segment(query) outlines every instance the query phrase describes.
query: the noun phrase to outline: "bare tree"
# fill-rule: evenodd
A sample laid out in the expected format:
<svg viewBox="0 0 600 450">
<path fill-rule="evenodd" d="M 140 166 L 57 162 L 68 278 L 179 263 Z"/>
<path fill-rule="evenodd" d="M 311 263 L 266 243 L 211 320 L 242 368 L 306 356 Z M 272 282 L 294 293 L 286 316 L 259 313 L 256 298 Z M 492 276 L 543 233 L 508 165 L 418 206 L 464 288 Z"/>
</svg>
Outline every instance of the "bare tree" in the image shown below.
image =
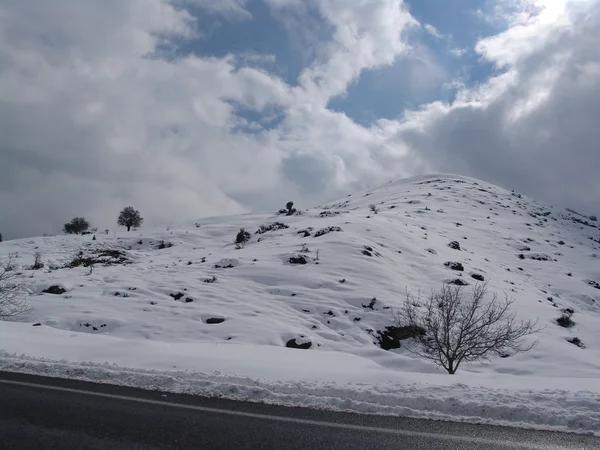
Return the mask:
<svg viewBox="0 0 600 450">
<path fill-rule="evenodd" d="M 32 311 L 26 300 L 25 293 L 26 287 L 17 281 L 19 275 L 16 271 L 15 258 L 15 254 L 9 254 L 7 260 L 0 262 L 0 320 L 10 320 Z"/>
<path fill-rule="evenodd" d="M 371 204 L 370 203 L 369 208 L 374 214 L 377 214 L 378 212 L 377 206 L 375 204 Z"/>
<path fill-rule="evenodd" d="M 530 351 L 538 342 L 526 344 L 524 338 L 540 330 L 536 321 L 516 321 L 515 314 L 509 310 L 514 301 L 507 298 L 503 301 L 499 302 L 495 293 L 489 301 L 485 300 L 487 293 L 487 282 L 475 285 L 470 296 L 466 298 L 461 286 L 444 285 L 440 291 L 432 293 L 423 303 L 419 297 L 415 298 L 408 293 L 403 309 L 394 314 L 398 325 L 415 327 L 422 333 L 416 333 L 408 342 L 407 349 L 413 353 L 430 360 L 442 367 L 450 374 L 454 374 L 462 362 L 469 362 L 486 359 L 493 354 L 500 355 L 509 350 L 515 353 Z"/>
<path fill-rule="evenodd" d="M 35 254 L 34 252 L 34 263 L 31 267 L 32 270 L 38 270 L 43 268 L 44 267 L 44 263 L 42 261 L 41 256 L 42 256 L 40 252 L 36 252 Z"/>
</svg>

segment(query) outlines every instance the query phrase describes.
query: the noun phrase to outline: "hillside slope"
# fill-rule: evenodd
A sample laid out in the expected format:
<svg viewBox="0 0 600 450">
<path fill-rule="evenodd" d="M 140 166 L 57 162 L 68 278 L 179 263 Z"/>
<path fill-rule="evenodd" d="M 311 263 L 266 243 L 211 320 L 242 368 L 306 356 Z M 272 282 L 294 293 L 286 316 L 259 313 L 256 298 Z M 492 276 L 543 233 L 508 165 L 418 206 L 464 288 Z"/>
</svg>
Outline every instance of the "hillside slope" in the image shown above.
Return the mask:
<svg viewBox="0 0 600 450">
<path fill-rule="evenodd" d="M 243 348 L 242 358 L 261 360 L 265 346 L 276 347 L 275 358 L 304 358 L 302 352 L 285 349 L 287 343 L 310 346 L 307 352 L 333 351 L 358 356 L 379 367 L 417 374 L 440 373 L 433 365 L 399 349 L 384 351 L 378 346 L 377 333 L 392 323 L 392 311 L 403 303 L 406 290 L 425 293 L 457 278 L 472 286 L 480 278 L 488 282 L 490 291 L 513 298 L 519 319 L 537 319 L 545 328 L 536 336 L 540 343 L 530 352 L 466 365 L 459 372 L 494 377 L 513 375 L 552 378 L 598 379 L 600 363 L 600 222 L 572 211 L 560 211 L 481 181 L 459 176 L 435 175 L 398 181 L 293 215 L 277 214 L 253 214 L 199 220 L 197 224 L 177 224 L 165 229 L 152 229 L 85 236 L 56 236 L 10 241 L 0 244 L 0 257 L 18 252 L 17 264 L 30 287 L 31 313 L 23 324 L 0 324 L 0 349 L 41 357 L 70 359 L 68 350 L 52 349 L 51 355 L 31 348 L 38 332 L 39 339 L 81 343 L 79 349 L 91 360 L 112 361 L 94 354 L 104 341 L 114 354 L 119 351 L 115 338 L 127 349 L 127 342 L 153 341 L 177 354 L 177 344 L 212 343 L 225 355 Z M 555 322 L 565 308 L 573 309 L 574 327 L 562 328 Z M 233 240 L 241 227 L 252 234 L 243 248 L 237 250 Z M 28 269 L 38 251 L 45 266 L 41 271 Z M 53 284 L 65 290 L 61 295 L 42 292 Z M 461 263 L 464 270 L 454 270 L 444 263 Z M 108 263 L 86 267 L 86 263 L 97 259 Z M 95 335 L 92 345 L 87 346 L 84 335 Z M 258 233 L 261 227 L 277 223 L 271 230 Z M 581 348 L 567 341 L 576 337 L 581 341 Z M 189 345 L 179 367 L 186 367 Z"/>
</svg>

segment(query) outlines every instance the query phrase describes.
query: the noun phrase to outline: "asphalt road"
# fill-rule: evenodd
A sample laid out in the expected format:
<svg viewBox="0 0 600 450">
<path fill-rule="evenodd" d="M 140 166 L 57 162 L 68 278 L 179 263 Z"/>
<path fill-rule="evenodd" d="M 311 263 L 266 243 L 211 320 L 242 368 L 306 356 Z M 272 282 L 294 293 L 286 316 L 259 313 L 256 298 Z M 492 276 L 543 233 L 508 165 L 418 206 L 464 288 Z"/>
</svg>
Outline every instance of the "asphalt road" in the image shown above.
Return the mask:
<svg viewBox="0 0 600 450">
<path fill-rule="evenodd" d="M 0 372 L 0 450 L 99 449 L 286 449 L 378 449 L 487 449 L 528 448 L 541 449 L 565 448 L 572 449 L 600 449 L 600 439 L 587 436 L 435 421 L 329 412 L 297 408 L 290 408 L 139 390 L 115 386 Z"/>
</svg>

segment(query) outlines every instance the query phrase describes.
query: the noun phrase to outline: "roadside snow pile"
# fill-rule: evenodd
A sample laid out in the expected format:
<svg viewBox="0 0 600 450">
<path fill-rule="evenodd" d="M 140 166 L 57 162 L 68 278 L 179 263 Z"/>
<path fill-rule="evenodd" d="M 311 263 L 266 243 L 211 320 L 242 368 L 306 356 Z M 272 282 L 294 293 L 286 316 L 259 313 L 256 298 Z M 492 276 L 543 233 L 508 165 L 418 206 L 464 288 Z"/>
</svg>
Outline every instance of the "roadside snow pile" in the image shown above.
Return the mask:
<svg viewBox="0 0 600 450">
<path fill-rule="evenodd" d="M 367 359 L 339 352 L 290 350 L 277 347 L 236 344 L 173 344 L 92 336 L 78 337 L 48 328 L 38 328 L 43 340 L 30 339 L 22 343 L 13 338 L 25 324 L 9 324 L 0 334 L 0 340 L 15 353 L 0 352 L 0 370 L 74 379 L 176 393 L 182 393 L 280 405 L 373 414 L 391 415 L 514 426 L 600 435 L 600 394 L 597 380 L 577 380 L 577 390 L 570 379 L 507 376 L 495 379 L 475 375 L 449 376 L 434 374 L 404 373 L 387 369 Z M 49 355 L 53 359 L 68 354 L 69 362 L 19 355 L 21 349 L 33 355 Z"/>
<path fill-rule="evenodd" d="M 188 381 L 196 390 L 205 383 L 210 393 L 227 392 L 230 385 L 252 400 L 251 386 L 263 386 L 263 400 L 321 407 L 328 402 L 336 408 L 368 412 L 436 416 L 464 420 L 510 421 L 576 430 L 598 430 L 600 372 L 600 223 L 572 211 L 559 211 L 487 183 L 464 177 L 436 175 L 397 181 L 318 208 L 294 213 L 253 214 L 199 220 L 192 224 L 92 236 L 56 236 L 7 241 L 0 243 L 0 261 L 12 254 L 33 309 L 23 323 L 0 323 L 0 351 L 65 362 L 60 364 L 6 355 L 1 365 L 12 370 L 46 370 L 58 377 L 67 366 L 84 376 L 110 379 L 130 373 L 152 374 L 182 390 Z M 466 291 L 485 279 L 489 292 L 513 298 L 518 320 L 538 320 L 543 329 L 534 338 L 540 342 L 532 351 L 462 365 L 455 376 L 443 375 L 435 366 L 382 338 L 394 323 L 392 312 L 402 306 L 407 293 L 428 293 L 446 283 L 465 286 Z M 240 245 L 235 241 L 241 229 L 255 231 Z M 106 362 L 134 368 L 126 372 L 98 364 Z M 166 373 L 185 368 L 191 373 Z M 226 375 L 202 375 L 217 370 Z"/>
</svg>

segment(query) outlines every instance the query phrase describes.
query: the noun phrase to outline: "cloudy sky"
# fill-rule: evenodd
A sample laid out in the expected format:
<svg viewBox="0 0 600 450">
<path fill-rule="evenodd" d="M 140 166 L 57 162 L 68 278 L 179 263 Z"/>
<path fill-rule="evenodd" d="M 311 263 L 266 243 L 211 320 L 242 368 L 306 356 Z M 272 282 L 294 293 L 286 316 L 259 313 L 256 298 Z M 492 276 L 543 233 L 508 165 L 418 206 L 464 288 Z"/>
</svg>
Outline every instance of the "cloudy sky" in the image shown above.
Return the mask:
<svg viewBox="0 0 600 450">
<path fill-rule="evenodd" d="M 6 239 L 58 231 L 73 216 L 84 216 L 101 229 L 115 229 L 118 210 L 129 204 L 139 209 L 149 225 L 192 220 L 203 216 L 274 210 L 291 200 L 305 208 L 398 178 L 433 172 L 457 173 L 480 178 L 560 206 L 570 206 L 589 214 L 600 213 L 600 0 L 10 0 L 0 0 L 0 230 Z"/>
</svg>

